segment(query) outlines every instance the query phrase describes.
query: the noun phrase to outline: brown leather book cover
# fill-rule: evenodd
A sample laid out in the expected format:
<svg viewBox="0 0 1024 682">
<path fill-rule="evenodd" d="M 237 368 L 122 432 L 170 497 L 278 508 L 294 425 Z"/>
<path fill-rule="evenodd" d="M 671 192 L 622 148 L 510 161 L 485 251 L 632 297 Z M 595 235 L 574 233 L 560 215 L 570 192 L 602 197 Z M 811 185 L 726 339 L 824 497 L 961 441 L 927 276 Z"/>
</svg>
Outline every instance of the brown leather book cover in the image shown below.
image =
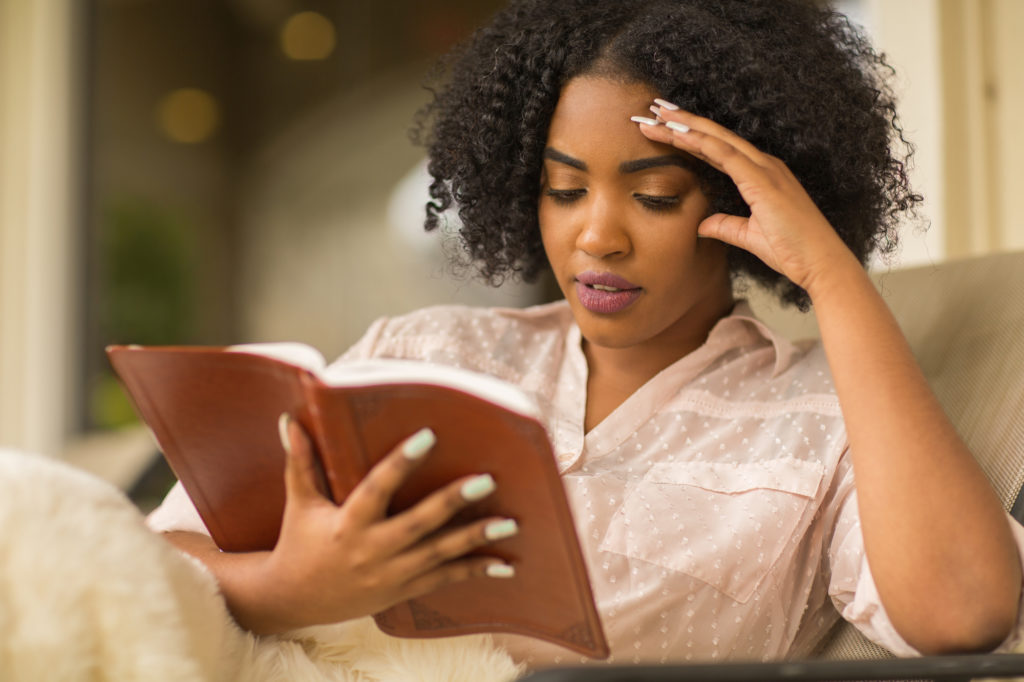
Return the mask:
<svg viewBox="0 0 1024 682">
<path fill-rule="evenodd" d="M 279 414 L 289 412 L 299 420 L 314 440 L 333 500 L 342 501 L 374 463 L 407 436 L 424 427 L 433 428 L 438 441 L 414 476 L 395 496 L 390 513 L 400 512 L 437 488 L 461 476 L 489 472 L 497 482 L 497 492 L 464 510 L 452 523 L 493 515 L 516 518 L 520 533 L 478 551 L 511 562 L 517 573 L 510 579 L 476 578 L 406 602 L 374 615 L 379 627 L 392 636 L 435 637 L 484 632 L 510 632 L 538 637 L 595 658 L 606 658 L 609 652 L 599 620 L 566 496 L 545 429 L 529 410 L 514 409 L 524 397 L 516 387 L 461 370 L 405 361 L 370 361 L 397 368 L 383 384 L 359 371 L 329 377 L 312 368 L 259 354 L 258 346 L 233 348 L 111 346 L 108 357 L 141 416 L 153 432 L 166 459 L 191 498 L 218 546 L 227 551 L 270 549 L 275 545 L 284 508 L 284 453 L 276 431 Z M 487 398 L 479 397 L 475 381 L 480 378 Z M 419 367 L 431 370 L 420 377 Z"/>
</svg>

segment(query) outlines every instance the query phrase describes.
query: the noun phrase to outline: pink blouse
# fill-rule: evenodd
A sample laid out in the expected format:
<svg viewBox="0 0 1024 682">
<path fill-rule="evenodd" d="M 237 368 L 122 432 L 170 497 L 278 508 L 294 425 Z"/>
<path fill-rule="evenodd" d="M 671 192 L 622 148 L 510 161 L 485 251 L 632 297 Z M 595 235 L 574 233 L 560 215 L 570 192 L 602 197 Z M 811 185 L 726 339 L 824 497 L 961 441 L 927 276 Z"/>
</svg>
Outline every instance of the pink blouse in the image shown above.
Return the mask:
<svg viewBox="0 0 1024 682">
<path fill-rule="evenodd" d="M 916 653 L 895 631 L 877 594 L 864 553 L 846 432 L 824 354 L 819 344 L 794 344 L 768 330 L 742 301 L 712 329 L 705 344 L 655 376 L 588 433 L 584 433 L 587 369 L 579 330 L 565 301 L 521 310 L 441 306 L 374 323 L 362 339 L 336 362 L 375 357 L 407 358 L 457 366 L 493 375 L 526 389 L 541 407 L 567 490 L 614 663 L 780 659 L 808 655 L 841 614 L 875 641 L 902 656 Z M 588 661 L 559 647 L 523 636 L 501 635 L 495 639 L 529 667 Z M 196 527 L 197 516 L 178 488 L 149 521 L 157 529 Z M 1024 546 L 1024 529 L 1013 523 L 1019 546 Z"/>
</svg>

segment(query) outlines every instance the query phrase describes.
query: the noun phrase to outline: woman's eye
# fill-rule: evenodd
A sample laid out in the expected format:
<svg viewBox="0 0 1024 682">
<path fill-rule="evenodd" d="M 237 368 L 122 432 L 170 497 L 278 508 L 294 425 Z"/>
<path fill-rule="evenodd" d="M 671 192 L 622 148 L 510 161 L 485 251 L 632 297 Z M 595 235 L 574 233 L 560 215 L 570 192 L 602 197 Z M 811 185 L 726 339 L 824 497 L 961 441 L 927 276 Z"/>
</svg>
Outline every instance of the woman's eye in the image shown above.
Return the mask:
<svg viewBox="0 0 1024 682">
<path fill-rule="evenodd" d="M 669 211 L 677 207 L 680 202 L 680 198 L 675 195 L 656 195 L 634 194 L 634 196 L 646 209 L 657 212 Z"/>
<path fill-rule="evenodd" d="M 558 204 L 570 204 L 585 195 L 586 190 L 582 189 L 561 190 L 550 188 L 546 190 L 546 196 L 550 197 Z"/>
</svg>

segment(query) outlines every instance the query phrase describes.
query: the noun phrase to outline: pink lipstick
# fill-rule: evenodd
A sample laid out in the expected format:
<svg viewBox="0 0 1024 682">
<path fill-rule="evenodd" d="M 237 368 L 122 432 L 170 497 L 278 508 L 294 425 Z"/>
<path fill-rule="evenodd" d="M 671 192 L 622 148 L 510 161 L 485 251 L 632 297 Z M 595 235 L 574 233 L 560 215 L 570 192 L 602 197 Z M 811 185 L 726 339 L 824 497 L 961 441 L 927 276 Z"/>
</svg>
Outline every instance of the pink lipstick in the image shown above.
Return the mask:
<svg viewBox="0 0 1024 682">
<path fill-rule="evenodd" d="M 581 304 L 589 311 L 602 314 L 610 314 L 619 312 L 629 306 L 640 296 L 643 289 L 621 277 L 610 273 L 599 273 L 588 271 L 579 274 L 576 278 L 576 294 Z"/>
</svg>

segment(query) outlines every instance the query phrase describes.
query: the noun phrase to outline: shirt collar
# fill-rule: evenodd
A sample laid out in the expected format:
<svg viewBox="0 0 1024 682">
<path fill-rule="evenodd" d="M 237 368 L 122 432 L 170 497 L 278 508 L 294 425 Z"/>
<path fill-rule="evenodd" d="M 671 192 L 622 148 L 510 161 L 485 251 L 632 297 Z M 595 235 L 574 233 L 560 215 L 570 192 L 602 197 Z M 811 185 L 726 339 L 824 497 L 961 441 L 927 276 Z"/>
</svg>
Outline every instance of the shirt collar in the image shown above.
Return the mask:
<svg viewBox="0 0 1024 682">
<path fill-rule="evenodd" d="M 566 334 L 567 354 L 558 382 L 560 394 L 574 396 L 568 413 L 562 416 L 562 423 L 554 425 L 553 436 L 567 455 L 559 461 L 563 471 L 576 464 L 583 449 L 594 455 L 609 452 L 635 433 L 640 426 L 670 398 L 723 354 L 734 348 L 771 343 L 776 357 L 772 377 L 781 373 L 791 364 L 799 350 L 785 338 L 774 333 L 754 315 L 748 304 L 741 300 L 735 304 L 732 312 L 714 325 L 705 343 L 661 372 L 634 393 L 607 418 L 583 436 L 587 367 L 581 344 L 582 336 L 571 315 L 567 316 L 569 326 Z"/>
<path fill-rule="evenodd" d="M 731 313 L 717 322 L 709 334 L 707 343 L 723 344 L 728 347 L 743 345 L 761 340 L 770 341 L 774 349 L 775 359 L 772 376 L 776 377 L 787 369 L 793 362 L 800 350 L 785 337 L 775 332 L 757 318 L 746 300 L 737 301 Z"/>
</svg>

